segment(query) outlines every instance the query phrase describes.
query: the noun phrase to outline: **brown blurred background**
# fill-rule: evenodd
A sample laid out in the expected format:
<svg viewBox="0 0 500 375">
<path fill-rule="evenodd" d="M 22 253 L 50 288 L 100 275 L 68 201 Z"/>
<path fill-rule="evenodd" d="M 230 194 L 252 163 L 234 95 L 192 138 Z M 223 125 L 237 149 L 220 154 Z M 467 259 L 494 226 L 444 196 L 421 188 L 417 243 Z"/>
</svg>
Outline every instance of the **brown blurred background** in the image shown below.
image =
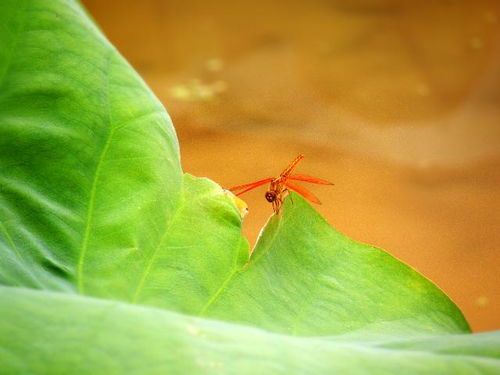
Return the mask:
<svg viewBox="0 0 500 375">
<path fill-rule="evenodd" d="M 333 226 L 352 238 L 384 248 L 434 281 L 460 306 L 475 331 L 500 329 L 500 167 L 500 2 L 439 0 L 422 2 L 394 0 L 308 1 L 271 1 L 124 0 L 117 2 L 84 0 L 85 5 L 112 42 L 135 67 L 166 106 L 173 119 L 180 140 L 184 170 L 198 176 L 207 176 L 227 187 L 278 174 L 298 152 L 306 156 L 297 171 L 334 181 L 335 187 L 312 187 L 324 204 L 317 208 Z M 244 196 L 250 208 L 244 231 L 252 243 L 272 210 L 263 197 L 265 187 Z"/>
</svg>

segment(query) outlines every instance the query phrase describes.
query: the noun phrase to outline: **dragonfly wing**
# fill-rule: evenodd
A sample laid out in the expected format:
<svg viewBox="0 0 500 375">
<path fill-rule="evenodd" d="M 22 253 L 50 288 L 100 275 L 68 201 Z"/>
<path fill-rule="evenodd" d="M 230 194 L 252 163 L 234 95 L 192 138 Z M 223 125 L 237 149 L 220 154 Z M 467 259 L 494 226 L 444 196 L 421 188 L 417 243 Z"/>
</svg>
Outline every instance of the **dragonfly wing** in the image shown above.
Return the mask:
<svg viewBox="0 0 500 375">
<path fill-rule="evenodd" d="M 288 181 L 287 181 L 283 184 L 286 186 L 290 189 L 295 191 L 311 202 L 317 204 L 321 204 L 320 200 L 312 193 L 306 189 L 300 186 Z"/>
<path fill-rule="evenodd" d="M 291 175 L 286 178 L 290 180 L 302 181 L 317 184 L 330 185 L 334 185 L 331 182 L 321 179 L 311 176 L 302 174 L 294 174 L 296 175 Z"/>
<path fill-rule="evenodd" d="M 244 189 L 244 190 L 236 194 L 237 196 L 267 183 L 271 182 L 274 179 L 272 177 L 246 184 L 233 187 L 227 190 L 234 192 Z"/>
</svg>

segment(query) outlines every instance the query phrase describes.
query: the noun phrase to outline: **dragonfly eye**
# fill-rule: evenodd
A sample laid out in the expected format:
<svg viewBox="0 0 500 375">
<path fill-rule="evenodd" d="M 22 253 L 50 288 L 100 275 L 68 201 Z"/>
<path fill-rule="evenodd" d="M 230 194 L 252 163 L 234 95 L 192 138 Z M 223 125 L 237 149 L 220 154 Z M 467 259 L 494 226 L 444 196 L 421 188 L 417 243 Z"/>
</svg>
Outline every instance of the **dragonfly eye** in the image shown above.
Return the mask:
<svg viewBox="0 0 500 375">
<path fill-rule="evenodd" d="M 276 199 L 276 193 L 273 191 L 268 191 L 265 193 L 265 197 L 268 202 L 274 202 Z"/>
</svg>

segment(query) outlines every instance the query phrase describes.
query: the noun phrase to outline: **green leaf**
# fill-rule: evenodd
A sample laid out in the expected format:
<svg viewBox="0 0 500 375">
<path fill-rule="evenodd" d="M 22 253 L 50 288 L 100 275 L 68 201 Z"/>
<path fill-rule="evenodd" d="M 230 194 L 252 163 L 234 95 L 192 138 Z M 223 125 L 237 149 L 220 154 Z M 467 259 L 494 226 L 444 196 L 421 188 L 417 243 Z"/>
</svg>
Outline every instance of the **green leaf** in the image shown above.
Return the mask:
<svg viewBox="0 0 500 375">
<path fill-rule="evenodd" d="M 169 118 L 162 106 L 133 70 L 118 53 L 101 35 L 75 1 L 3 1 L 0 6 L 3 28 L 0 34 L 3 55 L 0 61 L 0 69 L 3 73 L 0 94 L 0 148 L 2 155 L 0 162 L 0 211 L 5 252 L 0 269 L 3 284 L 66 291 L 101 294 L 112 288 L 116 297 L 126 298 L 130 284 L 137 284 L 140 276 L 178 207 L 182 190 L 182 174 L 179 163 L 178 144 Z M 121 271 L 124 264 L 128 265 L 128 275 L 125 280 Z"/>
<path fill-rule="evenodd" d="M 5 302 L 0 305 L 0 345 L 4 348 L 0 353 L 3 372 L 12 373 L 165 374 L 287 374 L 376 373 L 432 374 L 483 373 L 497 374 L 500 369 L 498 334 L 449 334 L 440 336 L 425 334 L 397 337 L 378 334 L 376 340 L 363 332 L 326 338 L 310 337 L 299 338 L 288 335 L 275 334 L 264 330 L 189 316 L 158 309 L 73 295 L 23 289 L 0 287 L 0 299 Z"/>
<path fill-rule="evenodd" d="M 472 335 L 460 311 L 435 285 L 382 250 L 355 242 L 335 231 L 298 194 L 286 199 L 281 215 L 271 217 L 251 257 L 247 241 L 241 236 L 241 217 L 231 198 L 215 182 L 182 174 L 176 135 L 166 111 L 140 78 L 98 30 L 76 1 L 50 0 L 0 1 L 0 244 L 0 371 L 4 373 L 308 373 L 355 372 L 452 373 L 471 371 L 497 372 L 500 368 L 500 333 Z"/>
<path fill-rule="evenodd" d="M 442 292 L 426 279 L 382 250 L 350 240 L 335 230 L 300 196 L 293 192 L 292 199 L 286 199 L 282 216 L 272 217 L 258 244 L 250 262 L 236 271 L 215 300 L 206 308 L 209 316 L 227 320 L 261 326 L 271 330 L 294 335 L 331 335 L 359 329 L 371 325 L 389 322 L 397 323 L 402 322 L 418 331 L 435 332 L 469 332 L 468 326 L 459 310 Z"/>
</svg>

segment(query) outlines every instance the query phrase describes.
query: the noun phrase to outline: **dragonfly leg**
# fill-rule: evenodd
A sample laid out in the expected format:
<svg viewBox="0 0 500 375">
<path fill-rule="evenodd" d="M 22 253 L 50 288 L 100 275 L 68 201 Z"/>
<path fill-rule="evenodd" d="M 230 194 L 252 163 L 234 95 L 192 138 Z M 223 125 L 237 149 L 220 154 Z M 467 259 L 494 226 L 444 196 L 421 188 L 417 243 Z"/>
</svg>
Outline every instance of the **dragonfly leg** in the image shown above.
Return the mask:
<svg viewBox="0 0 500 375">
<path fill-rule="evenodd" d="M 276 198 L 272 203 L 273 209 L 276 214 L 279 214 L 282 203 L 282 199 L 280 197 L 276 197 Z"/>
</svg>

